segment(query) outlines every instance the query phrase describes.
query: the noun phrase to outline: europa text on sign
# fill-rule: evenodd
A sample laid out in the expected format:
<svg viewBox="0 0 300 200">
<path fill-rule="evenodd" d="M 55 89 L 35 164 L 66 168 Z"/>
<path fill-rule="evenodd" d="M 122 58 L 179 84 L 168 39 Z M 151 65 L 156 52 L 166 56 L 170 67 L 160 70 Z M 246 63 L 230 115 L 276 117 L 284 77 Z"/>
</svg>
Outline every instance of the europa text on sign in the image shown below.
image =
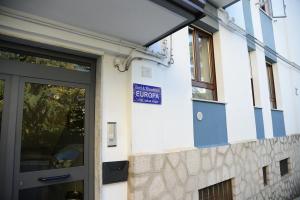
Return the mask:
<svg viewBox="0 0 300 200">
<path fill-rule="evenodd" d="M 133 86 L 133 102 L 143 103 L 152 104 L 161 104 L 161 88 L 159 87 L 150 86 L 146 85 L 138 84 L 134 83 Z"/>
</svg>

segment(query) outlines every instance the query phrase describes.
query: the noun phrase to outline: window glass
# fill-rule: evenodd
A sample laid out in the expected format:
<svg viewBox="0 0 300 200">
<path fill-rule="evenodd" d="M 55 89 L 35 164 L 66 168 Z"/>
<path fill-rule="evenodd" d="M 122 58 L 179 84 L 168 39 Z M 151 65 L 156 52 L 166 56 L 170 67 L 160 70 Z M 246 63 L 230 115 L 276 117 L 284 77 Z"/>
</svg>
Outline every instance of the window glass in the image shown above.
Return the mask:
<svg viewBox="0 0 300 200">
<path fill-rule="evenodd" d="M 214 91 L 209 89 L 196 87 L 193 87 L 193 98 L 200 99 L 210 100 L 214 100 L 215 99 L 214 96 Z"/>
<path fill-rule="evenodd" d="M 252 100 L 253 106 L 255 106 L 256 105 L 255 100 L 254 87 L 253 78 L 251 78 L 250 82 L 251 80 L 251 86 Z"/>
<path fill-rule="evenodd" d="M 194 54 L 193 47 L 194 49 L 193 38 L 193 31 L 190 27 L 189 32 L 189 44 L 190 60 L 190 66 L 191 74 L 193 81 L 195 78 L 195 67 Z"/>
<path fill-rule="evenodd" d="M 199 48 L 200 70 L 200 76 L 201 82 L 206 82 L 211 83 L 212 81 L 212 69 L 210 59 L 210 43 L 209 38 L 199 36 L 198 39 Z"/>
<path fill-rule="evenodd" d="M 250 53 L 249 51 L 249 58 L 250 64 L 249 62 L 250 69 L 250 73 L 251 77 L 250 82 L 251 80 L 251 88 L 252 98 L 253 106 L 254 106 L 256 105 L 255 98 L 254 86 L 253 71 L 252 67 L 253 67 L 251 62 L 251 58 Z"/>
<path fill-rule="evenodd" d="M 4 81 L 2 80 L 0 80 L 0 138 L 1 136 L 1 131 L 2 117 L 4 102 Z"/>
<path fill-rule="evenodd" d="M 192 78 L 193 76 L 192 83 L 193 89 L 192 93 L 194 98 L 209 100 L 217 100 L 216 83 L 214 71 L 213 50 L 212 39 L 212 35 L 194 27 L 189 28 L 189 34 L 190 60 L 192 68 Z"/>
<path fill-rule="evenodd" d="M 20 171 L 22 172 L 71 167 L 83 165 L 84 158 L 84 134 L 85 104 L 85 89 L 60 86 L 46 84 L 30 83 L 25 83 L 24 94 L 23 116 L 22 127 L 21 150 L 21 160 Z"/>
<path fill-rule="evenodd" d="M 83 72 L 87 72 L 91 71 L 90 66 L 86 66 L 75 63 L 68 62 L 52 59 L 44 58 L 35 56 L 27 55 L 19 53 L 11 52 L 0 50 L 0 59 L 11 60 L 28 63 L 34 64 L 45 65 L 51 67 L 63 68 L 65 69 L 79 71 Z"/>
<path fill-rule="evenodd" d="M 277 108 L 276 99 L 275 87 L 274 80 L 273 70 L 272 65 L 267 63 L 267 72 L 268 78 L 269 92 L 271 108 L 275 109 Z"/>
</svg>

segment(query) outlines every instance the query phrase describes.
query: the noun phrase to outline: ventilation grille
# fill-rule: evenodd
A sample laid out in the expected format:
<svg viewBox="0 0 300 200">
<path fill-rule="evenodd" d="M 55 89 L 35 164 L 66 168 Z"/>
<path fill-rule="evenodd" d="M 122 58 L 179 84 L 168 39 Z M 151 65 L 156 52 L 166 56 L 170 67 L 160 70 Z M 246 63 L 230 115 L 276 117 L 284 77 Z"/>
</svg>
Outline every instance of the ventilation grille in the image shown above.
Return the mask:
<svg viewBox="0 0 300 200">
<path fill-rule="evenodd" d="M 233 200 L 232 189 L 232 185 L 231 180 L 226 180 L 228 181 L 221 182 L 217 184 L 199 190 L 199 200 Z"/>
</svg>

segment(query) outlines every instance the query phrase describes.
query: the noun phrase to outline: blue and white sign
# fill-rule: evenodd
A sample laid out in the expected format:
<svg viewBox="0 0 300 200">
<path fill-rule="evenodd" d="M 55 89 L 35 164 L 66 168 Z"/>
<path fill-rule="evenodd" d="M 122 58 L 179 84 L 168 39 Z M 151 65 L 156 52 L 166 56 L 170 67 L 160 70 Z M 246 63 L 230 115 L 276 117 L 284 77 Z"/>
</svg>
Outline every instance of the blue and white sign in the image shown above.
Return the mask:
<svg viewBox="0 0 300 200">
<path fill-rule="evenodd" d="M 161 104 L 161 88 L 159 87 L 150 86 L 146 85 L 138 84 L 134 83 L 133 86 L 133 102 L 141 103 L 154 104 Z"/>
</svg>

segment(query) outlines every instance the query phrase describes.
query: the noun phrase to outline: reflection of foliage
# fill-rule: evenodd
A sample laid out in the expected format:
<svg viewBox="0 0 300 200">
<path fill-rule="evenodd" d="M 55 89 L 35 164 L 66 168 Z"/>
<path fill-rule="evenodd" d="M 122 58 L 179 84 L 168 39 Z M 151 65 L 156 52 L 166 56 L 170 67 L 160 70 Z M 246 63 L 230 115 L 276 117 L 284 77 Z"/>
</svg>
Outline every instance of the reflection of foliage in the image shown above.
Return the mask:
<svg viewBox="0 0 300 200">
<path fill-rule="evenodd" d="M 84 128 L 85 98 L 85 89 L 71 88 L 60 86 L 49 85 L 30 83 L 26 83 L 24 91 L 23 125 L 22 128 L 22 160 L 51 160 L 53 155 L 65 147 L 72 144 L 83 144 Z M 79 164 L 83 164 L 81 160 Z"/>
<path fill-rule="evenodd" d="M 50 59 L 34 56 L 27 55 L 18 53 L 2 51 L 0 50 L 0 59 L 13 60 L 27 63 L 45 65 L 51 67 L 65 68 L 66 69 L 82 71 L 86 72 L 90 71 L 90 67 L 89 66 L 85 66 L 74 63 L 66 62 L 58 60 Z"/>
<path fill-rule="evenodd" d="M 1 130 L 2 115 L 4 100 L 4 81 L 2 80 L 0 80 L 0 132 Z"/>
<path fill-rule="evenodd" d="M 192 90 L 192 92 L 193 98 L 198 99 L 212 100 L 213 98 L 213 91 L 208 89 L 204 88 L 193 87 Z"/>
</svg>

